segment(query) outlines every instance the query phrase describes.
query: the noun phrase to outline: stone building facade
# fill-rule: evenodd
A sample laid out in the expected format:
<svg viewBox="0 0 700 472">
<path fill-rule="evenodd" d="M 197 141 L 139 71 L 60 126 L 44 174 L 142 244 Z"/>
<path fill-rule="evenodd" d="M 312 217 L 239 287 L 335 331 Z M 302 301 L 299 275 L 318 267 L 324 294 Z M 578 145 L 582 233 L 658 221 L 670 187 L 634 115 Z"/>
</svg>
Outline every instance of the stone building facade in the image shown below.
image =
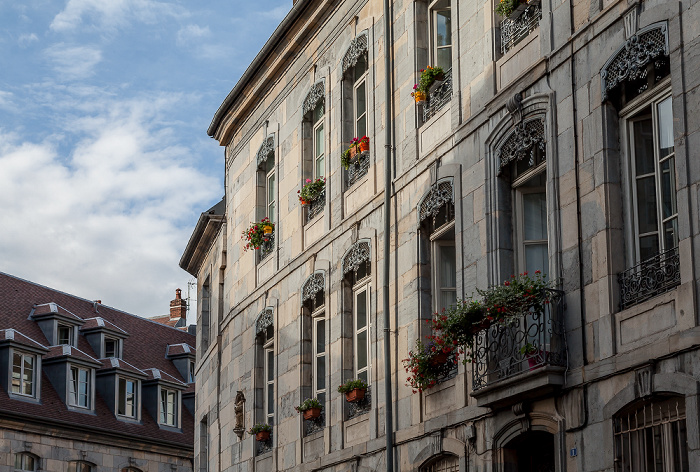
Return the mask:
<svg viewBox="0 0 700 472">
<path fill-rule="evenodd" d="M 614 0 L 529 1 L 504 18 L 494 12 L 496 1 L 391 1 L 390 71 L 385 66 L 383 2 L 298 0 L 215 114 L 208 133 L 225 147 L 225 201 L 202 215 L 180 264 L 199 279 L 195 468 L 199 471 L 369 471 L 386 469 L 383 336 L 390 335 L 395 468 L 402 471 L 700 471 L 698 324 L 698 218 L 700 166 L 692 151 L 700 138 L 698 118 L 698 1 Z M 415 394 L 408 386 L 401 361 L 427 331 L 432 312 L 521 272 L 542 270 L 564 293 L 539 316 L 525 316 L 517 329 L 486 329 L 479 334 L 473 363 L 461 365 L 434 388 Z M 410 92 L 427 65 L 441 65 L 448 73 L 431 88 L 427 102 L 417 105 Z M 266 216 L 275 222 L 274 231 L 258 249 L 244 251 L 243 231 Z M 359 376 L 370 383 L 366 402 L 350 405 L 336 387 Z M 390 234 L 384 234 L 384 148 L 391 145 Z M 296 197 L 306 179 L 326 178 L 325 192 L 305 208 Z M 371 146 L 344 170 L 340 159 L 351 138 L 368 135 Z M 306 422 L 293 408 L 310 396 L 322 400 L 325 409 L 320 420 Z M 390 326 L 383 325 L 383 258 L 390 261 Z M 243 431 L 264 421 L 273 425 L 271 439 L 261 443 Z M 541 339 L 537 364 L 521 354 L 525 339 Z M 384 142 L 388 113 L 391 141 Z M 384 253 L 384 238 L 390 238 L 390 253 Z"/>
</svg>

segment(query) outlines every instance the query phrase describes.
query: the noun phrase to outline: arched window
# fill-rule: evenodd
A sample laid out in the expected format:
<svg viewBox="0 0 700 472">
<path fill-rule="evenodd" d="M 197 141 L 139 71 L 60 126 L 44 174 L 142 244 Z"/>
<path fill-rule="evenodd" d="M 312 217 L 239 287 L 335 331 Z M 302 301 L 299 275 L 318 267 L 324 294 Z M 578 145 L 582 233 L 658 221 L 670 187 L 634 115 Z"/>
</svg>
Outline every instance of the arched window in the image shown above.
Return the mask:
<svg viewBox="0 0 700 472">
<path fill-rule="evenodd" d="M 134 467 L 128 467 L 127 468 L 123 468 L 122 467 L 121 472 L 142 472 L 141 470 Z"/>
<path fill-rule="evenodd" d="M 685 472 L 689 470 L 689 465 L 687 441 L 685 398 L 677 396 L 665 398 L 661 397 L 635 405 L 623 410 L 613 418 L 613 423 L 615 454 L 615 472 L 649 471 L 662 472 Z"/>
<path fill-rule="evenodd" d="M 256 155 L 258 169 L 257 176 L 257 219 L 269 218 L 270 222 L 275 223 L 277 219 L 277 209 L 276 198 L 277 194 L 276 173 L 275 150 L 275 137 L 272 133 L 262 143 Z M 261 261 L 271 254 L 275 246 L 275 229 L 266 241 L 260 248 L 258 255 L 259 261 Z"/>
<path fill-rule="evenodd" d="M 459 459 L 457 456 L 449 455 L 444 455 L 437 458 L 433 459 L 425 465 L 421 467 L 420 472 L 459 472 Z"/>
<path fill-rule="evenodd" d="M 513 470 L 527 472 L 532 471 L 555 472 L 555 444 L 554 435 L 545 431 L 529 431 L 514 438 L 505 445 L 502 451 L 502 458 L 503 462 L 502 471 L 509 471 Z"/>
<path fill-rule="evenodd" d="M 20 453 L 15 453 L 15 461 L 14 470 L 18 472 L 21 471 L 36 471 L 38 468 L 38 458 L 32 454 L 25 452 Z"/>
<path fill-rule="evenodd" d="M 369 385 L 371 381 L 370 332 L 371 327 L 370 306 L 371 273 L 370 250 L 370 245 L 368 241 L 358 241 L 348 252 L 343 259 L 343 274 L 352 292 L 353 344 L 354 363 L 353 368 L 353 377 L 364 381 Z"/>
<path fill-rule="evenodd" d="M 324 121 L 325 115 L 325 80 L 320 80 L 313 85 L 304 101 L 302 109 L 303 117 L 302 129 L 303 141 L 303 168 L 304 184 L 308 178 L 313 181 L 326 178 L 326 164 L 325 125 Z M 305 217 L 309 221 L 322 212 L 324 208 L 326 199 L 325 187 L 313 200 L 309 201 Z"/>
<path fill-rule="evenodd" d="M 352 41 L 342 61 L 343 80 L 342 85 L 343 142 L 347 144 L 355 137 L 360 138 L 368 134 L 368 118 L 369 114 L 368 103 L 368 34 L 364 31 Z M 368 172 L 370 160 L 369 153 L 363 153 L 352 161 L 347 171 L 347 187 L 351 186 Z"/>
<path fill-rule="evenodd" d="M 81 461 L 69 461 L 67 472 L 93 472 L 93 465 L 87 462 Z"/>
<path fill-rule="evenodd" d="M 305 282 L 302 287 L 302 301 L 305 318 L 305 326 L 310 326 L 310 340 L 308 334 L 304 336 L 311 345 L 306 348 L 305 357 L 310 355 L 311 363 L 311 398 L 316 398 L 323 406 L 322 416 L 313 422 L 305 422 L 306 435 L 323 427 L 325 423 L 325 408 L 327 397 L 327 352 L 326 329 L 325 282 L 325 274 L 320 271 L 312 274 Z M 305 332 L 309 332 L 309 328 L 305 328 Z"/>
<path fill-rule="evenodd" d="M 275 373 L 274 334 L 273 311 L 272 307 L 266 307 L 258 316 L 256 323 L 256 334 L 262 356 L 262 372 L 263 376 L 261 384 L 263 392 L 263 418 L 264 422 L 270 425 L 274 425 L 275 407 Z"/>
</svg>

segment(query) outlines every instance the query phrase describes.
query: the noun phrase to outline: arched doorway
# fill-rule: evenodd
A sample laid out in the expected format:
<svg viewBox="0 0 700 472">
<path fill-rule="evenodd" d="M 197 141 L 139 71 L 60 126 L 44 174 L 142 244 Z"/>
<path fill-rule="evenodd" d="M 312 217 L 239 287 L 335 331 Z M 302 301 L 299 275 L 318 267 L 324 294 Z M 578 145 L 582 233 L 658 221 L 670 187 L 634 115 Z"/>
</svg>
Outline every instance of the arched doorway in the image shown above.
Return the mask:
<svg viewBox="0 0 700 472">
<path fill-rule="evenodd" d="M 508 442 L 504 447 L 502 456 L 504 461 L 503 472 L 555 472 L 555 446 L 554 435 L 550 433 L 542 431 L 531 431 L 520 435 Z"/>
</svg>

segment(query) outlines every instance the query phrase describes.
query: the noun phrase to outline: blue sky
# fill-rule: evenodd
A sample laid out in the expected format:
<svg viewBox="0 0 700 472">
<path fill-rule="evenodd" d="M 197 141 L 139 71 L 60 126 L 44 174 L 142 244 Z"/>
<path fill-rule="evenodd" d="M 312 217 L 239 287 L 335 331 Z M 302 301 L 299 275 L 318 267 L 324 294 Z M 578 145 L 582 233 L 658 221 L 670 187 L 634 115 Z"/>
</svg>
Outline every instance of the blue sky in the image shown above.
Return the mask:
<svg viewBox="0 0 700 472">
<path fill-rule="evenodd" d="M 225 1 L 85 0 L 0 0 L 0 257 L 1 271 L 144 316 L 166 314 L 176 287 L 185 290 L 191 277 L 178 267 L 179 259 L 200 214 L 223 197 L 223 150 L 205 131 L 219 105 L 292 5 L 292 0 Z"/>
</svg>

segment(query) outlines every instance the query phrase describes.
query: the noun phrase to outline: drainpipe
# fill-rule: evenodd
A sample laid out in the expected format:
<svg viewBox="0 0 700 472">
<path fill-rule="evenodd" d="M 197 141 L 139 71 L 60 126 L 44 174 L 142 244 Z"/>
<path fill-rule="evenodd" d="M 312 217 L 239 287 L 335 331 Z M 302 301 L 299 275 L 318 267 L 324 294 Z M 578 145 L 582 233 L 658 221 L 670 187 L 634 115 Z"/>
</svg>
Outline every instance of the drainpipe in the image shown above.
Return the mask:
<svg viewBox="0 0 700 472">
<path fill-rule="evenodd" d="M 384 18 L 384 45 L 385 67 L 385 166 L 384 210 L 384 263 L 383 286 L 384 348 L 385 399 L 386 472 L 394 471 L 393 438 L 393 416 L 392 411 L 393 407 L 391 377 L 390 336 L 390 302 L 389 298 L 390 264 L 390 205 L 392 182 L 391 174 L 392 142 L 392 70 L 391 12 L 390 0 L 384 0 L 383 14 Z"/>
</svg>

